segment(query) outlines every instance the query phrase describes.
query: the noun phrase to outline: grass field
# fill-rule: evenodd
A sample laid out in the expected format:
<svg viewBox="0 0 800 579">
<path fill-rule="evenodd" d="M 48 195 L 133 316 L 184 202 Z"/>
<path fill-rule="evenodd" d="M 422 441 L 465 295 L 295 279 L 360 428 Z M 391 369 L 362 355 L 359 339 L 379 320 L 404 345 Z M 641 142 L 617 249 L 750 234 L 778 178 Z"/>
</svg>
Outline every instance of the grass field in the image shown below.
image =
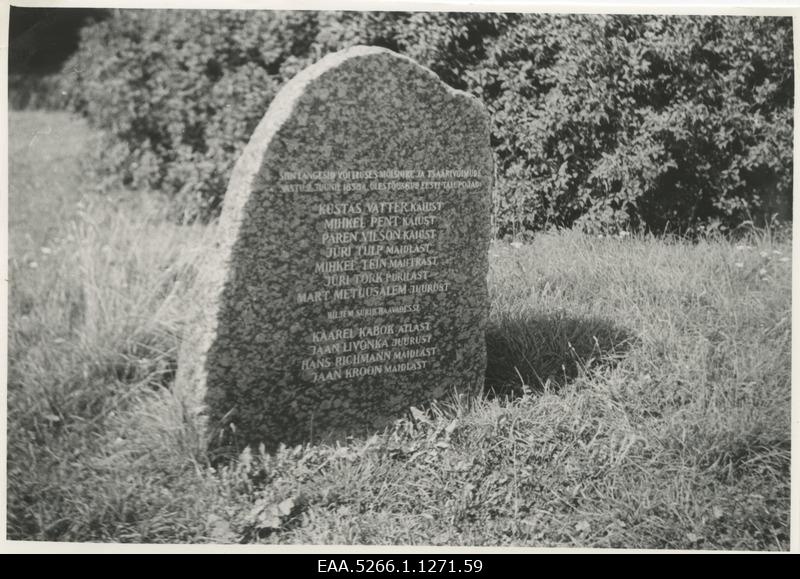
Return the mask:
<svg viewBox="0 0 800 579">
<path fill-rule="evenodd" d="M 171 389 L 185 312 L 183 299 L 212 229 L 171 225 L 154 194 L 99 195 L 91 165 L 94 134 L 66 115 L 39 112 L 10 114 L 10 257 L 7 532 L 9 539 L 69 541 L 538 546 L 772 550 L 788 549 L 790 478 L 791 242 L 787 232 L 751 231 L 736 241 L 711 238 L 692 243 L 669 238 L 595 238 L 572 232 L 542 234 L 529 245 L 493 243 L 490 258 L 491 327 L 488 336 L 487 395 L 478 400 L 445 403 L 400 419 L 387 431 L 332 446 L 312 445 L 282 449 L 274 455 L 246 451 L 236 463 L 214 470 L 205 462 L 198 401 Z"/>
</svg>

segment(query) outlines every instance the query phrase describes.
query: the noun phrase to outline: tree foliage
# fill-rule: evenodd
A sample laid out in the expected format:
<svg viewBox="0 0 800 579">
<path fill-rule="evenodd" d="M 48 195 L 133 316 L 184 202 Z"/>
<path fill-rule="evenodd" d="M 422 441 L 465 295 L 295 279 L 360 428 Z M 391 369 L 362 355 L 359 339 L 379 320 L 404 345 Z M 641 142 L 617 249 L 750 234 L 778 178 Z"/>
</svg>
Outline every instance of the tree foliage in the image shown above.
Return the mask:
<svg viewBox="0 0 800 579">
<path fill-rule="evenodd" d="M 791 215 L 793 90 L 792 25 L 790 18 L 698 16 L 441 13 L 203 11 L 119 11 L 112 18 L 85 29 L 79 50 L 64 70 L 64 85 L 73 107 L 114 137 L 104 162 L 130 185 L 160 188 L 176 196 L 191 216 L 207 217 L 216 213 L 234 162 L 279 87 L 297 72 L 328 53 L 357 44 L 381 45 L 408 55 L 434 70 L 450 85 L 474 94 L 486 104 L 493 119 L 492 142 L 496 157 L 495 222 L 498 235 L 517 235 L 553 226 L 612 232 L 636 228 L 690 232 L 711 228 L 732 228 L 743 221 Z"/>
</svg>

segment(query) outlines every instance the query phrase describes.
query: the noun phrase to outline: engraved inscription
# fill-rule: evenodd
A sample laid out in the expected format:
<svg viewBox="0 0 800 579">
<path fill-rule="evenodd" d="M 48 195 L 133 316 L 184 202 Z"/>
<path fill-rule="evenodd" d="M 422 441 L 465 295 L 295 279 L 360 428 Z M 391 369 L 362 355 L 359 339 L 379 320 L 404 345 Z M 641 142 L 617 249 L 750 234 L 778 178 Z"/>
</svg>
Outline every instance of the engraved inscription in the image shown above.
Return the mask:
<svg viewBox="0 0 800 579">
<path fill-rule="evenodd" d="M 327 321 L 387 318 L 401 320 L 420 311 L 420 305 L 413 300 L 429 294 L 447 294 L 454 282 L 444 276 L 439 248 L 444 201 L 382 200 L 377 194 L 375 200 L 350 202 L 320 202 L 312 205 L 312 213 L 317 224 L 322 251 L 306 286 L 295 293 L 296 304 L 325 304 Z M 304 377 L 316 383 L 348 378 L 424 370 L 438 349 L 432 340 L 431 319 L 375 325 L 362 325 L 311 331 L 307 355 L 299 364 Z M 456 169 L 428 170 L 389 170 L 281 172 L 278 186 L 283 193 L 361 192 L 367 193 L 471 190 L 482 186 L 479 171 Z M 373 299 L 379 299 L 381 305 L 375 305 Z"/>
</svg>

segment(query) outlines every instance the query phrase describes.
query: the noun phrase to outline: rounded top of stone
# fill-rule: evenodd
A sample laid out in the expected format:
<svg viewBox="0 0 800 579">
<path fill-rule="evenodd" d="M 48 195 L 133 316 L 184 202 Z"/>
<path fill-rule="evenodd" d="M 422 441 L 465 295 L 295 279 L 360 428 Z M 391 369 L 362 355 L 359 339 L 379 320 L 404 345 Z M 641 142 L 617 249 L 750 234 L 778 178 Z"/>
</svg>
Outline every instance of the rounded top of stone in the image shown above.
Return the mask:
<svg viewBox="0 0 800 579">
<path fill-rule="evenodd" d="M 311 67 L 317 66 L 328 67 L 337 65 L 344 61 L 352 58 L 367 57 L 377 55 L 383 55 L 404 60 L 409 62 L 421 68 L 419 64 L 406 56 L 383 47 L 366 45 L 357 45 L 326 55 Z"/>
<path fill-rule="evenodd" d="M 406 56 L 383 47 L 364 45 L 356 45 L 339 51 L 328 54 L 302 71 L 291 80 L 290 84 L 304 84 L 313 79 L 322 76 L 326 71 L 337 67 L 349 60 L 379 56 L 403 61 L 413 65 L 416 69 L 430 73 L 431 77 L 442 83 L 440 78 L 433 72 Z"/>
<path fill-rule="evenodd" d="M 325 76 L 326 72 L 335 69 L 348 61 L 363 58 L 378 57 L 406 63 L 419 73 L 427 76 L 441 87 L 452 97 L 462 99 L 484 115 L 488 118 L 488 114 L 480 100 L 473 95 L 453 87 L 444 82 L 435 72 L 407 56 L 383 47 L 366 45 L 357 45 L 328 54 L 315 63 L 307 67 L 288 82 L 278 94 L 274 102 L 277 106 L 281 107 L 294 100 L 312 82 Z"/>
</svg>

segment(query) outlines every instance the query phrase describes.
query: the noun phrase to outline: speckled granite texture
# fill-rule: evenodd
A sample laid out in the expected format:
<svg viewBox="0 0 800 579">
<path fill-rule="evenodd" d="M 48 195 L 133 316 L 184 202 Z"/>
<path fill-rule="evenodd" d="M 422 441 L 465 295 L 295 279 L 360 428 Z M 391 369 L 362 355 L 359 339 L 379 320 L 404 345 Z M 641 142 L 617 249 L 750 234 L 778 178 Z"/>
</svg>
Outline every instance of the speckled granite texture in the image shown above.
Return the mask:
<svg viewBox="0 0 800 579">
<path fill-rule="evenodd" d="M 452 391 L 477 392 L 482 387 L 486 361 L 484 338 L 489 306 L 486 281 L 493 165 L 487 113 L 477 100 L 442 83 L 435 74 L 405 57 L 381 48 L 356 47 L 328 56 L 299 74 L 282 89 L 258 126 L 234 170 L 224 202 L 215 250 L 201 269 L 197 285 L 197 318 L 182 345 L 176 387 L 197 389 L 203 393 L 212 448 L 236 448 L 263 443 L 268 447 L 377 432 L 413 406 L 446 396 Z"/>
</svg>

